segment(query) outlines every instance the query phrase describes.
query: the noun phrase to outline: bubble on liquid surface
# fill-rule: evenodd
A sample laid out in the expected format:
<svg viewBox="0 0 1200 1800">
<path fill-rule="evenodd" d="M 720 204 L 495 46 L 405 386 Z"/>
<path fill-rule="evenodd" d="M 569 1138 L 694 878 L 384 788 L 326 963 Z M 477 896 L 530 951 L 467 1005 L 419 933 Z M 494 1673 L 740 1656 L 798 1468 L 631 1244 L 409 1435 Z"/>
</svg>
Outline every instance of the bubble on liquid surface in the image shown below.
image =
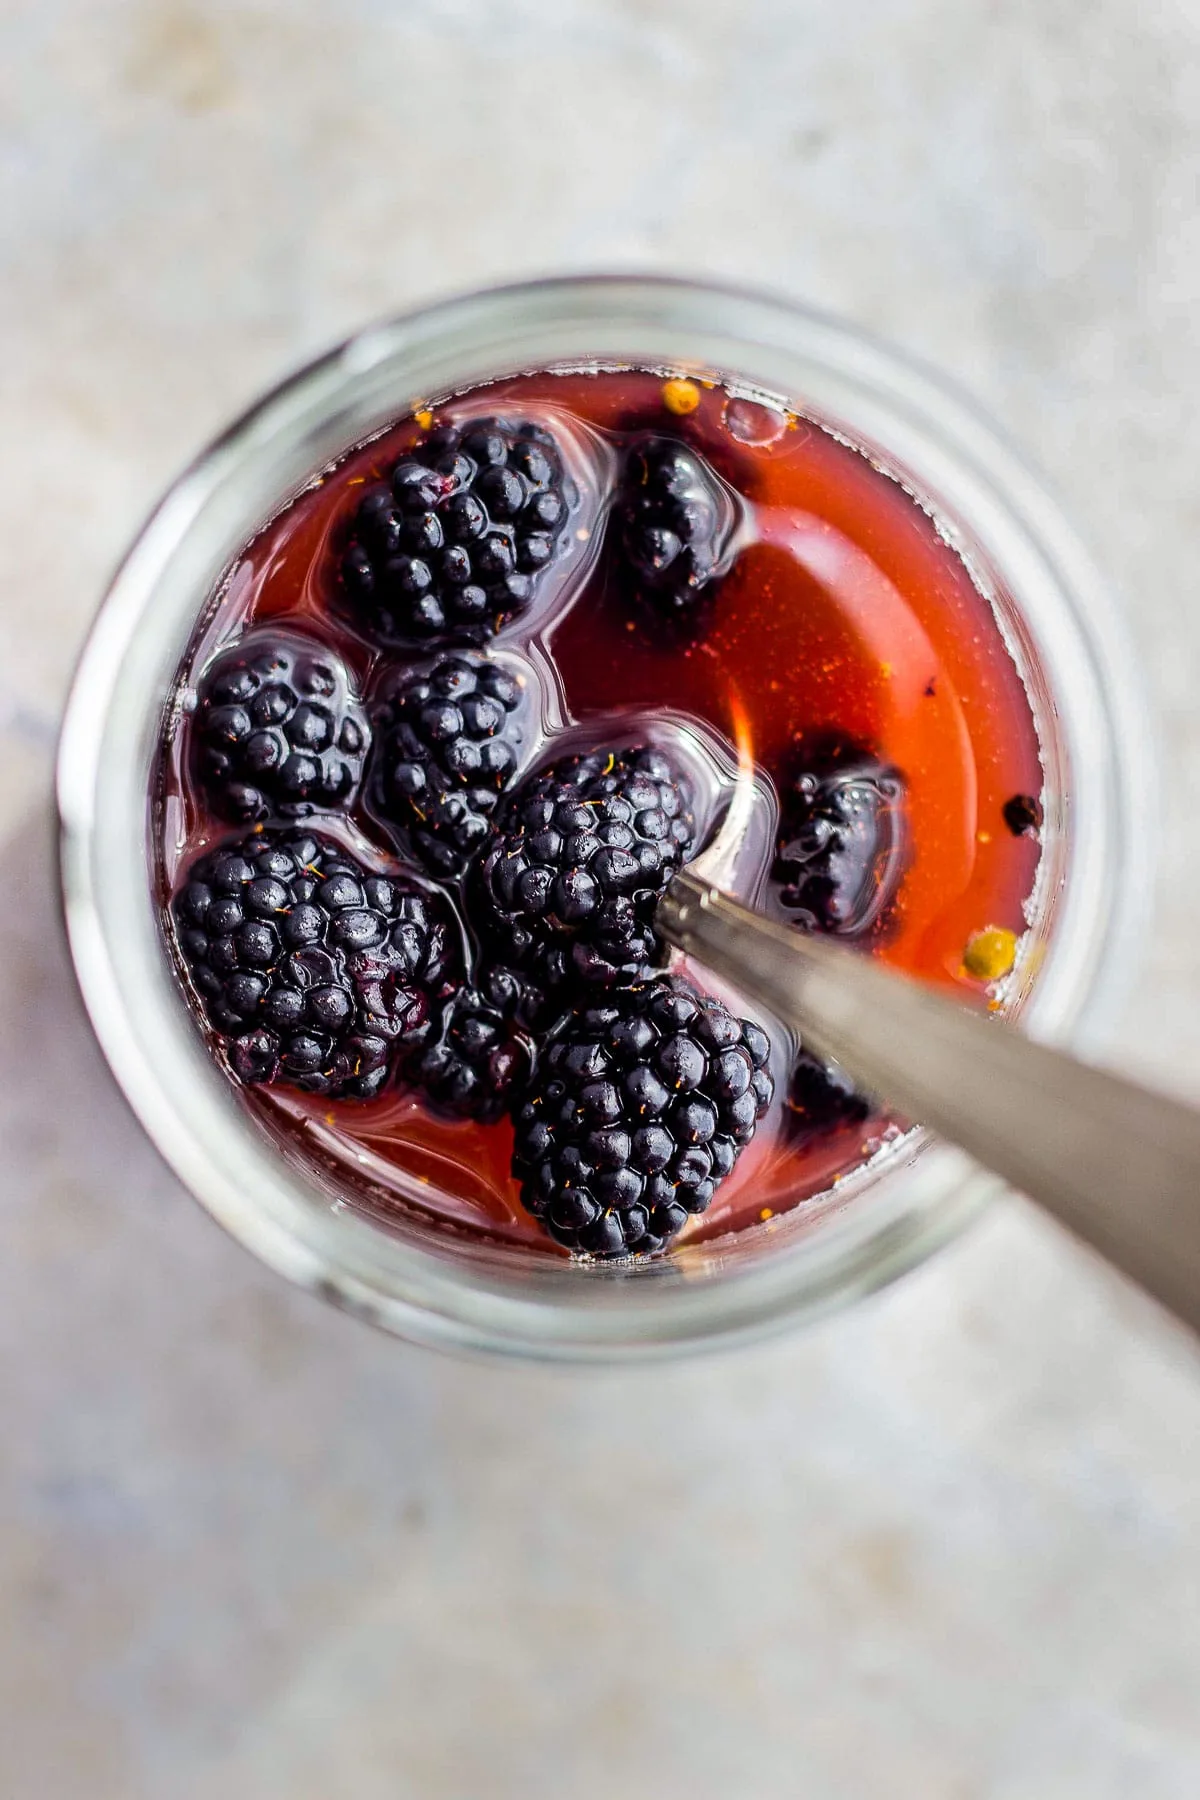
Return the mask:
<svg viewBox="0 0 1200 1800">
<path fill-rule="evenodd" d="M 788 415 L 763 404 L 739 397 L 730 397 L 726 402 L 723 413 L 723 422 L 730 436 L 739 442 L 751 446 L 766 446 L 778 440 L 787 431 Z"/>
</svg>

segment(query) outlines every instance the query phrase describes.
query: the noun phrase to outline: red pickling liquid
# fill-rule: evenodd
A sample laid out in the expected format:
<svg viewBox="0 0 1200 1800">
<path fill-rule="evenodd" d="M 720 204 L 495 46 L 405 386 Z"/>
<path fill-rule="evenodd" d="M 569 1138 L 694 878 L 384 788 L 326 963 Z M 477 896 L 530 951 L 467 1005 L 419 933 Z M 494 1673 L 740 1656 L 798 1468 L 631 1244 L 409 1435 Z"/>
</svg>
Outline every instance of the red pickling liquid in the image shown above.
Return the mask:
<svg viewBox="0 0 1200 1800">
<path fill-rule="evenodd" d="M 1023 932 L 1040 846 L 1007 830 L 1000 809 L 1013 794 L 1039 794 L 1043 779 L 1029 698 L 990 607 L 929 516 L 900 484 L 815 424 L 704 385 L 697 410 L 680 419 L 665 409 L 660 375 L 629 372 L 526 375 L 478 389 L 436 410 L 439 424 L 496 413 L 549 426 L 585 492 L 569 550 L 531 615 L 500 634 L 491 647 L 544 659 L 557 681 L 564 722 L 597 745 L 634 742 L 638 721 L 684 714 L 732 744 L 741 734 L 761 771 L 781 785 L 795 772 L 797 741 L 833 731 L 856 740 L 903 774 L 907 792 L 908 864 L 885 931 L 870 940 L 871 953 L 923 979 L 985 1001 L 988 993 L 961 970 L 966 940 L 986 924 Z M 521 1208 L 509 1170 L 513 1130 L 507 1120 L 487 1127 L 434 1116 L 412 1092 L 393 1091 L 366 1103 L 315 1097 L 284 1087 L 243 1089 L 247 1103 L 288 1152 L 320 1163 L 345 1197 L 383 1220 L 406 1217 L 562 1255 Z M 689 648 L 656 639 L 638 623 L 603 545 L 604 505 L 595 488 L 611 485 L 624 436 L 646 430 L 679 437 L 703 453 L 748 502 L 749 540 L 723 584 L 703 640 Z M 185 695 L 215 652 L 253 622 L 302 630 L 336 648 L 365 692 L 399 653 L 377 653 L 356 636 L 336 607 L 338 549 L 365 483 L 381 480 L 423 429 L 411 418 L 342 460 L 268 525 L 236 560 L 180 674 Z M 786 1036 L 769 1020 L 778 1093 L 771 1109 L 704 1216 L 688 1223 L 680 1243 L 751 1226 L 827 1189 L 879 1145 L 879 1120 L 802 1142 L 789 1127 Z M 166 748 L 155 815 L 164 899 L 196 856 L 220 839 L 244 834 L 209 815 L 189 778 L 186 703 Z M 394 869 L 397 860 L 361 808 L 346 825 L 317 814 L 303 823 Z M 694 968 L 691 976 L 752 1016 L 763 1016 Z M 543 739 L 532 760 L 554 754 Z M 760 875 L 771 856 L 764 836 Z"/>
</svg>

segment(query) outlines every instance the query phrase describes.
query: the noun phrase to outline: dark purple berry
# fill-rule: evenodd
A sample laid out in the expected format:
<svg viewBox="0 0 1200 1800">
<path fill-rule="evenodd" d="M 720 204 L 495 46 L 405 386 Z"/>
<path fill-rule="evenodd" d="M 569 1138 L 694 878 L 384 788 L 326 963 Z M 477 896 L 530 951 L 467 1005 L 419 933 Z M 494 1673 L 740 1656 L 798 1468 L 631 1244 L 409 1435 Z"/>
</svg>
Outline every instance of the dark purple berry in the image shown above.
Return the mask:
<svg viewBox="0 0 1200 1800">
<path fill-rule="evenodd" d="M 674 438 L 651 436 L 637 440 L 626 456 L 616 507 L 620 554 L 631 580 L 634 596 L 641 609 L 665 621 L 695 625 L 723 570 L 736 518 L 734 502 L 716 473 L 699 454 Z"/>
<path fill-rule="evenodd" d="M 198 682 L 198 703 L 192 726 L 192 761 L 198 779 L 217 813 L 232 821 L 248 823 L 274 816 L 292 819 L 348 807 L 357 795 L 370 738 L 368 723 L 342 660 L 313 639 L 256 631 L 239 640 L 208 665 Z"/>
<path fill-rule="evenodd" d="M 334 1097 L 370 1098 L 385 1084 L 399 1048 L 410 1048 L 428 1036 L 431 1015 L 451 989 L 447 977 L 449 921 L 443 904 L 394 876 L 374 874 L 327 838 L 295 831 L 261 831 L 208 852 L 193 865 L 172 904 L 177 940 L 205 1019 L 225 1044 L 233 1071 L 246 1083 L 280 1082 Z"/>
<path fill-rule="evenodd" d="M 371 810 L 441 879 L 458 877 L 486 842 L 500 793 L 511 783 L 518 765 L 521 682 L 509 670 L 481 655 L 458 654 L 443 657 L 428 671 L 403 671 L 385 687 L 373 712 L 375 740 L 369 787 Z"/>
<path fill-rule="evenodd" d="M 811 758 L 783 796 L 777 854 L 772 873 L 781 905 L 799 928 L 858 938 L 880 925 L 897 891 L 906 854 L 905 788 L 901 775 L 854 746 L 838 742 Z"/>
<path fill-rule="evenodd" d="M 340 562 L 343 600 L 355 624 L 372 642 L 386 646 L 427 643 L 481 644 L 530 607 L 541 572 L 554 557 L 575 493 L 552 435 L 539 426 L 497 419 L 481 419 L 438 428 L 411 449 L 393 468 L 389 487 L 373 488 L 359 503 Z"/>
<path fill-rule="evenodd" d="M 774 1089 L 764 1064 L 757 1065 L 749 1033 L 765 1038 L 760 1028 L 734 1018 L 721 1003 L 674 979 L 657 977 L 595 998 L 560 1021 L 544 1045 L 525 1097 L 515 1109 L 514 1177 L 520 1182 L 522 1203 L 556 1241 L 573 1250 L 603 1257 L 642 1255 L 661 1250 L 694 1215 L 704 1212 L 770 1103 Z M 760 1076 L 760 1090 L 731 1097 L 728 1058 L 735 1055 Z M 662 1067 L 687 1072 L 687 1087 L 661 1079 Z"/>
<path fill-rule="evenodd" d="M 503 963 L 528 971 L 547 990 L 569 981 L 605 985 L 638 977 L 662 950 L 653 925 L 656 900 L 693 848 L 694 824 L 687 782 L 662 751 L 653 748 L 635 747 L 567 757 L 532 775 L 503 798 L 496 812 L 492 839 L 478 870 L 473 896 L 475 923 Z"/>
<path fill-rule="evenodd" d="M 478 986 L 463 986 L 451 994 L 439 1011 L 429 1041 L 421 1045 L 404 1070 L 408 1079 L 421 1088 L 434 1107 L 455 1116 L 493 1122 L 515 1103 L 530 1074 L 534 1058 L 533 1042 L 523 1022 L 530 1010 L 536 1011 L 538 1003 L 521 981 L 505 970 L 484 970 Z"/>
<path fill-rule="evenodd" d="M 858 1091 L 838 1064 L 823 1061 L 806 1051 L 800 1050 L 792 1070 L 787 1099 L 787 1111 L 790 1138 L 806 1140 L 839 1127 L 862 1124 L 870 1114 L 870 1103 Z"/>
</svg>

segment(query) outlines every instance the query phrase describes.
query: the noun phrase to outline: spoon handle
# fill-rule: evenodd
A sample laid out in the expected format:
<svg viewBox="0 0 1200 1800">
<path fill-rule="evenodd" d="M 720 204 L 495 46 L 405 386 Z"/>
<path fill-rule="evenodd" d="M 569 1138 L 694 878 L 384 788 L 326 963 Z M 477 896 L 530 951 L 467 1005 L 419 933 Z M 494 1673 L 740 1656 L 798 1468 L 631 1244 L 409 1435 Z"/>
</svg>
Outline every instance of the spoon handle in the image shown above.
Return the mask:
<svg viewBox="0 0 1200 1800">
<path fill-rule="evenodd" d="M 793 1024 L 808 1045 L 841 1063 L 857 1083 L 928 1126 L 1036 1201 L 1193 1328 L 1200 1332 L 1200 1113 L 1036 1042 L 897 973 L 873 959 L 766 919 L 685 872 L 674 879 L 659 905 L 658 922 L 666 938 Z"/>
</svg>

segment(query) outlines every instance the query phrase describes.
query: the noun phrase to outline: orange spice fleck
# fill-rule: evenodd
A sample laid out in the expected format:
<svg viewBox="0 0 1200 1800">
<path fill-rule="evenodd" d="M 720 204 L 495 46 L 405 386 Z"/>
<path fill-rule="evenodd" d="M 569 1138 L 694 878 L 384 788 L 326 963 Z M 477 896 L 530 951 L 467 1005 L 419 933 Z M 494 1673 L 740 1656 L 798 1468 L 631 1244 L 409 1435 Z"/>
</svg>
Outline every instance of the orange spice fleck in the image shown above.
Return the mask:
<svg viewBox="0 0 1200 1800">
<path fill-rule="evenodd" d="M 701 396 L 699 388 L 695 382 L 684 378 L 670 378 L 663 383 L 661 393 L 663 404 L 669 412 L 679 416 L 687 415 L 695 411 L 699 405 Z"/>
</svg>

